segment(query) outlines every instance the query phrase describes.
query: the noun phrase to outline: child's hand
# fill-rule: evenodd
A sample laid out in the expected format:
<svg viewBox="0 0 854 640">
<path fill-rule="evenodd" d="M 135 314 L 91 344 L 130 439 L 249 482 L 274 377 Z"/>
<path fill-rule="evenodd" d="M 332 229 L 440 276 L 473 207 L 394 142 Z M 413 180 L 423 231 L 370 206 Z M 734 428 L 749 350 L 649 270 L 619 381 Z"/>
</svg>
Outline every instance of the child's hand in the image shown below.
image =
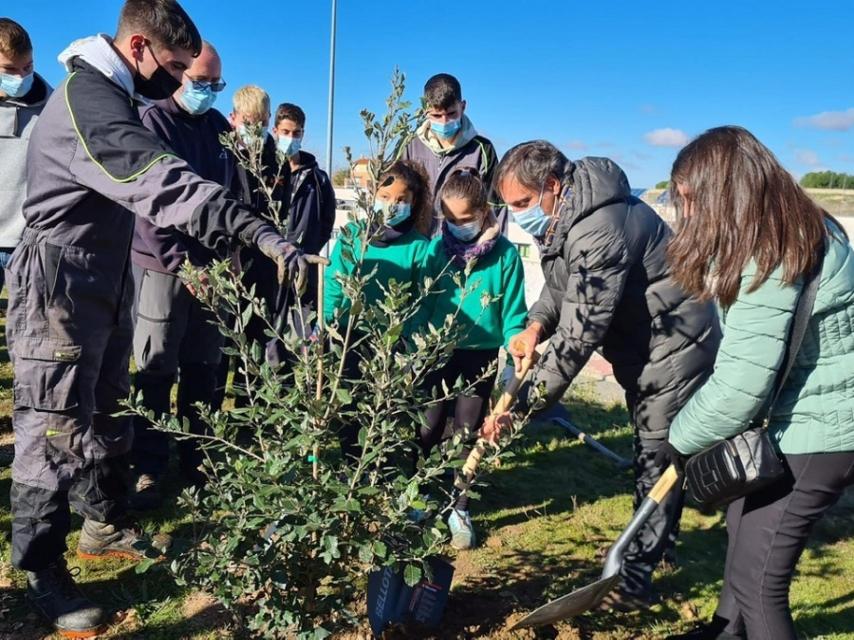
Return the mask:
<svg viewBox="0 0 854 640">
<path fill-rule="evenodd" d="M 487 416 L 481 429 L 480 436 L 492 444 L 497 444 L 500 434 L 513 428 L 513 422 L 511 413 L 507 412 L 500 414 Z"/>
<path fill-rule="evenodd" d="M 533 322 L 528 328 L 511 338 L 508 344 L 508 352 L 512 355 L 515 365 L 515 372 L 520 373 L 522 366 L 522 361 L 526 358 L 530 358 L 539 342 L 542 328 L 542 325 L 538 322 Z"/>
</svg>

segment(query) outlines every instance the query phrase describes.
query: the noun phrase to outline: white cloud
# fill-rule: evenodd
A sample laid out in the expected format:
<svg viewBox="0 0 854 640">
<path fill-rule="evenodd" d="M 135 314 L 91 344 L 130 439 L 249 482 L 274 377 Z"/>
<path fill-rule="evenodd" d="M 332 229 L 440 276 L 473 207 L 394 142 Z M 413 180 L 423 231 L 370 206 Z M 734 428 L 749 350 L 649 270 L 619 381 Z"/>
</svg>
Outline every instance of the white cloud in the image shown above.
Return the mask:
<svg viewBox="0 0 854 640">
<path fill-rule="evenodd" d="M 566 146 L 567 149 L 575 151 L 584 151 L 588 149 L 588 145 L 582 141 L 575 139 L 577 140 L 572 140 L 567 143 Z"/>
<path fill-rule="evenodd" d="M 812 167 L 816 167 L 820 165 L 821 161 L 817 153 L 808 149 L 795 149 L 795 160 L 801 164 Z"/>
<path fill-rule="evenodd" d="M 647 143 L 653 146 L 662 147 L 671 147 L 678 148 L 687 144 L 689 140 L 689 136 L 683 131 L 679 129 L 667 128 L 662 128 L 651 131 L 645 134 L 644 138 Z"/>
<path fill-rule="evenodd" d="M 854 107 L 843 111 L 826 111 L 810 116 L 795 119 L 795 125 L 802 127 L 806 127 L 836 131 L 846 131 L 854 127 Z"/>
</svg>

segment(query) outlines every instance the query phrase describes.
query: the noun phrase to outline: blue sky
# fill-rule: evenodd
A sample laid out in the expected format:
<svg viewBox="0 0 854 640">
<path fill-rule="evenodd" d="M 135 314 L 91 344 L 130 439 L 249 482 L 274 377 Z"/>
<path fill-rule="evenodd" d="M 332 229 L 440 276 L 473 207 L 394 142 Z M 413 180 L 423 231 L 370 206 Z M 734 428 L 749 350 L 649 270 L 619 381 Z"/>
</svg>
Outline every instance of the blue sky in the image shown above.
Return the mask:
<svg viewBox="0 0 854 640">
<path fill-rule="evenodd" d="M 409 96 L 417 102 L 425 80 L 435 72 L 450 72 L 460 78 L 475 128 L 494 141 L 500 155 L 515 143 L 535 138 L 549 139 L 572 157 L 603 154 L 620 162 L 635 187 L 646 187 L 666 178 L 680 143 L 712 126 L 735 123 L 751 129 L 797 175 L 823 167 L 854 174 L 854 0 L 804 0 L 687 2 L 623 0 L 579 2 L 575 0 L 464 0 L 442 3 L 417 0 L 339 0 L 335 144 L 334 165 L 343 165 L 342 145 L 364 150 L 358 113 L 362 107 L 381 110 L 395 64 L 407 74 Z M 330 1 L 320 0 L 297 2 L 184 0 L 183 5 L 223 56 L 227 87 L 216 106 L 227 113 L 234 88 L 254 82 L 269 91 L 274 104 L 285 101 L 300 103 L 308 114 L 305 148 L 325 158 Z M 7 0 L 2 11 L 28 28 L 36 48 L 36 68 L 55 85 L 65 75 L 54 58 L 71 40 L 100 31 L 113 33 L 121 1 Z"/>
</svg>

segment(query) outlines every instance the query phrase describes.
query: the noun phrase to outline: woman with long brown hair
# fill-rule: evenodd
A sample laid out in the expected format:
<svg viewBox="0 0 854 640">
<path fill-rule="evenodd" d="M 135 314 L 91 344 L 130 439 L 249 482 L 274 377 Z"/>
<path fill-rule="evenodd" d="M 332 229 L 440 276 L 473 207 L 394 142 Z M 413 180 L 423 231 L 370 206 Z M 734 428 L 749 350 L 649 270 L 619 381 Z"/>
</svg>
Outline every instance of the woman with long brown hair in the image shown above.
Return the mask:
<svg viewBox="0 0 854 640">
<path fill-rule="evenodd" d="M 784 640 L 797 638 L 788 602 L 793 572 L 812 528 L 854 480 L 854 253 L 838 223 L 811 200 L 771 152 L 750 133 L 740 127 L 720 127 L 703 133 L 680 152 L 672 168 L 671 193 L 681 219 L 668 251 L 674 279 L 691 294 L 718 303 L 724 334 L 713 374 L 672 421 L 669 439 L 670 454 L 676 461 L 747 429 L 754 418 L 766 409 L 785 355 L 792 321 L 803 283 L 816 266 L 820 269 L 816 298 L 803 343 L 778 398 L 768 414 L 769 432 L 784 461 L 786 474 L 772 486 L 750 494 L 730 504 L 727 513 L 728 546 L 723 587 L 714 621 L 675 638 L 745 638 L 752 640 Z"/>
</svg>

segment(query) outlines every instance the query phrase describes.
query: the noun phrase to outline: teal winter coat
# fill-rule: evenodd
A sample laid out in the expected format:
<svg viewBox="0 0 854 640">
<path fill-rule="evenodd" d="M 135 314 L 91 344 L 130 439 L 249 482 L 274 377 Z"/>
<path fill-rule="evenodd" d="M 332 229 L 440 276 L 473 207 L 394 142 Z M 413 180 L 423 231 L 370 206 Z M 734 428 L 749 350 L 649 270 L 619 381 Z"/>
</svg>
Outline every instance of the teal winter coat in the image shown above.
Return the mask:
<svg viewBox="0 0 854 640">
<path fill-rule="evenodd" d="M 835 226 L 825 254 L 815 305 L 803 343 L 776 405 L 770 414 L 769 429 L 781 452 L 788 454 L 854 451 L 854 251 Z M 751 263 L 742 275 L 741 290 L 737 299 L 722 317 L 723 338 L 712 375 L 680 411 L 671 425 L 669 440 L 681 453 L 693 454 L 715 442 L 740 433 L 763 408 L 773 390 L 775 379 L 785 356 L 786 344 L 802 282 L 787 286 L 781 281 L 782 269 L 778 268 L 757 291 L 747 293 L 756 271 L 756 265 Z"/>
</svg>

